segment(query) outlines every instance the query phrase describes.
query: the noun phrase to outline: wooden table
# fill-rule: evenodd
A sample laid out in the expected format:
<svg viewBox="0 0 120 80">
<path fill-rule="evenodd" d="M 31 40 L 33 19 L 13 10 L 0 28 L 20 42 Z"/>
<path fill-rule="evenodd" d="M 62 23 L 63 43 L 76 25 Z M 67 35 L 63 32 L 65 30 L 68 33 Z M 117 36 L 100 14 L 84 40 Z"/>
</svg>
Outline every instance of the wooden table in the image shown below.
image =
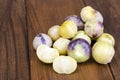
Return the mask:
<svg viewBox="0 0 120 80">
<path fill-rule="evenodd" d="M 120 80 L 120 0 L 0 0 L 0 80 Z M 34 36 L 41 32 L 47 33 L 47 30 L 52 26 L 56 24 L 60 24 L 59 25 L 63 22 L 64 18 L 68 16 L 68 15 L 72 15 L 74 14 L 79 15 L 80 11 L 82 7 L 87 6 L 85 5 L 89 5 L 101 12 L 104 18 L 105 33 L 106 31 L 114 36 L 116 41 L 115 48 L 116 53 L 111 63 L 106 65 L 101 65 L 95 62 L 92 58 L 88 61 L 87 62 L 78 64 L 77 70 L 72 74 L 68 75 L 61 75 L 54 72 L 52 68 L 51 64 L 45 64 L 39 61 L 35 53 L 36 53 L 34 49 L 33 48 L 32 43 Z"/>
</svg>

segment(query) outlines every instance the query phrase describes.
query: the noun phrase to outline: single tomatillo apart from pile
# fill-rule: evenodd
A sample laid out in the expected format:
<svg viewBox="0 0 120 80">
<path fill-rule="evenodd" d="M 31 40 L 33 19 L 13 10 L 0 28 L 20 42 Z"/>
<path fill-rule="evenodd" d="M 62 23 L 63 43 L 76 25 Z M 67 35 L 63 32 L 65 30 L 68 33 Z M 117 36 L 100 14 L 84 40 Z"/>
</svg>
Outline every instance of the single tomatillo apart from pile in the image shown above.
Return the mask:
<svg viewBox="0 0 120 80">
<path fill-rule="evenodd" d="M 60 56 L 56 58 L 55 59 L 53 62 L 53 69 L 56 73 L 63 74 L 69 74 L 73 73 L 76 69 L 77 67 L 77 63 L 72 57 L 68 56 Z"/>
<path fill-rule="evenodd" d="M 97 40 L 98 42 L 101 41 L 111 44 L 114 48 L 115 42 L 115 41 L 114 37 L 110 34 L 106 33 L 103 33 Z"/>
<path fill-rule="evenodd" d="M 84 62 L 88 60 L 90 58 L 91 52 L 91 47 L 89 43 L 85 40 L 81 38 L 77 38 L 79 39 L 76 39 L 70 42 L 67 49 L 68 55 L 69 56 L 73 57 L 78 63 Z"/>
<path fill-rule="evenodd" d="M 53 62 L 55 58 L 59 56 L 59 53 L 57 49 L 51 48 L 46 45 L 43 44 L 41 45 L 37 48 L 37 53 L 36 51 L 37 56 L 39 59 L 41 61 L 45 63 L 52 63 Z"/>
<path fill-rule="evenodd" d="M 80 38 L 84 39 L 90 44 L 91 44 L 91 40 L 90 37 L 83 31 L 81 30 L 77 32 L 75 36 L 74 36 L 72 40 L 74 40 Z"/>
<path fill-rule="evenodd" d="M 59 27 L 61 26 L 57 25 L 52 26 L 50 29 L 49 27 L 48 34 L 52 39 L 54 41 L 58 39 L 59 37 L 60 39 L 59 31 Z"/>
<path fill-rule="evenodd" d="M 70 20 L 65 21 L 61 26 L 60 25 L 59 32 L 60 36 L 64 38 L 70 38 L 74 37 L 77 32 L 77 27 L 76 23 Z"/>
<path fill-rule="evenodd" d="M 101 64 L 105 64 L 110 63 L 115 53 L 115 51 L 112 45 L 108 43 L 100 41 L 98 42 L 96 42 L 93 47 L 92 50 L 92 55 L 95 61 Z"/>
<path fill-rule="evenodd" d="M 71 41 L 65 38 L 60 38 L 58 39 L 54 42 L 53 47 L 54 48 L 58 50 L 60 54 L 64 55 L 67 54 L 67 47 L 70 42 Z"/>
<path fill-rule="evenodd" d="M 93 39 L 98 38 L 101 34 L 102 36 L 102 34 L 104 31 L 104 27 L 102 23 L 96 20 L 90 20 L 86 22 L 85 25 L 84 31 L 85 31 L 87 35 L 91 37 Z"/>
<path fill-rule="evenodd" d="M 78 32 L 80 30 L 82 30 L 84 29 L 84 25 L 82 20 L 81 19 L 78 15 L 71 15 L 67 17 L 66 16 L 65 21 L 68 20 L 74 21 L 77 25 Z"/>
<path fill-rule="evenodd" d="M 87 7 L 82 8 L 82 11 L 81 9 L 80 15 L 83 21 L 86 22 L 90 20 L 96 20 L 102 23 L 103 23 L 103 18 L 100 12 L 94 9 L 90 6 L 85 6 Z"/>
<path fill-rule="evenodd" d="M 35 37 L 33 41 L 33 45 L 34 49 L 37 49 L 38 46 L 42 44 L 44 44 L 50 47 L 52 46 L 52 40 L 47 34 L 43 33 L 40 33 L 36 36 Z"/>
</svg>

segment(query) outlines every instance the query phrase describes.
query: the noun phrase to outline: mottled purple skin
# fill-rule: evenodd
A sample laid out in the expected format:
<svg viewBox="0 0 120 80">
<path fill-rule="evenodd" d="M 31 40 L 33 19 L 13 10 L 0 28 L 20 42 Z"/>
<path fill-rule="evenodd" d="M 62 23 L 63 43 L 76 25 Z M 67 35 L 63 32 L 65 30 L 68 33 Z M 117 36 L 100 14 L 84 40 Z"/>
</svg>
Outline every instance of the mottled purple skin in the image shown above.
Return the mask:
<svg viewBox="0 0 120 80">
<path fill-rule="evenodd" d="M 99 20 L 98 24 L 102 27 L 103 27 L 102 21 L 101 23 Z"/>
<path fill-rule="evenodd" d="M 82 20 L 79 16 L 75 15 L 71 15 L 67 17 L 66 16 L 65 21 L 68 20 L 74 21 L 77 25 L 78 32 L 80 30 L 82 30 L 84 29 L 84 25 Z"/>
<path fill-rule="evenodd" d="M 91 47 L 87 41 L 81 38 L 77 38 L 79 39 L 76 39 L 70 42 L 68 46 L 68 50 L 72 51 L 73 49 L 74 51 L 75 46 L 81 45 L 84 50 L 85 50 L 85 54 L 88 56 L 90 56 L 91 51 Z"/>
<path fill-rule="evenodd" d="M 97 31 L 93 34 L 93 38 L 96 38 L 102 34 L 99 33 L 99 29 L 103 28 L 103 24 L 99 21 L 97 27 L 96 25 L 96 29 L 98 29 L 98 31 Z"/>
<path fill-rule="evenodd" d="M 41 42 L 44 44 L 46 44 L 46 41 L 42 35 L 43 34 L 39 34 L 36 36 L 41 38 Z"/>
<path fill-rule="evenodd" d="M 98 24 L 93 27 L 92 26 L 92 30 L 93 28 L 92 33 L 88 33 L 86 32 L 88 36 L 92 37 L 91 38 L 91 39 L 95 39 L 99 37 L 102 33 L 101 31 L 100 33 L 101 29 L 105 28 L 104 27 L 102 23 L 103 22 L 98 21 L 97 23 Z M 91 26 L 85 26 L 88 27 L 91 31 Z"/>
</svg>

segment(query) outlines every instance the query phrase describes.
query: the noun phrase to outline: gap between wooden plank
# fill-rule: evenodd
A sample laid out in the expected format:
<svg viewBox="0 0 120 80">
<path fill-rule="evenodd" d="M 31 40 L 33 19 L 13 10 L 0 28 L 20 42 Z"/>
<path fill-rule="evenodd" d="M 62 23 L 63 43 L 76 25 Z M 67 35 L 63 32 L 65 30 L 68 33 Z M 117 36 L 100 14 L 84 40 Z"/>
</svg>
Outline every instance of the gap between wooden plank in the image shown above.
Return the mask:
<svg viewBox="0 0 120 80">
<path fill-rule="evenodd" d="M 29 46 L 29 42 L 28 38 L 29 40 L 28 31 L 28 22 L 27 13 L 28 15 L 27 10 L 28 12 L 27 7 L 27 2 L 28 1 L 24 0 L 25 4 L 25 12 L 26 10 L 25 15 L 26 27 L 26 41 L 25 39 L 27 46 L 26 44 L 27 52 L 28 56 L 27 54 L 28 58 L 28 62 L 29 60 L 28 66 L 29 64 L 29 79 L 31 80 L 31 73 L 30 60 L 30 55 L 29 52 L 30 54 L 29 49 L 30 44 Z"/>
</svg>

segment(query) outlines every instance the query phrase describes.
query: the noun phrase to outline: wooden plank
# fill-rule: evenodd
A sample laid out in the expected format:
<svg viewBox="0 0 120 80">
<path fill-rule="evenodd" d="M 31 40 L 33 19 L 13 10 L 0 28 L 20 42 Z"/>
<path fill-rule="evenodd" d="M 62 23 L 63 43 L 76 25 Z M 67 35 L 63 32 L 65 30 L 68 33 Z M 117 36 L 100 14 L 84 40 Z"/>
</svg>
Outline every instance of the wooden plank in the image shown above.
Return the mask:
<svg viewBox="0 0 120 80">
<path fill-rule="evenodd" d="M 26 21 L 26 13 L 25 4 L 24 0 L 0 0 L 1 5 L 0 6 L 3 8 L 0 8 L 1 13 L 0 14 L 0 27 L 1 31 L 0 38 L 0 55 L 0 63 L 3 63 L 1 64 L 0 65 L 0 80 L 28 80 L 30 79 L 29 74 L 29 64 L 27 42 L 27 38 Z"/>
<path fill-rule="evenodd" d="M 0 80 L 6 80 L 7 78 L 7 58 L 6 60 L 7 56 L 6 51 L 5 40 L 4 33 L 2 32 L 0 32 L 0 45 L 1 43 L 0 50 Z"/>
<path fill-rule="evenodd" d="M 120 64 L 119 58 L 120 54 L 120 49 L 119 47 L 120 43 L 119 39 L 120 41 L 120 35 L 119 30 L 120 32 L 120 25 L 119 27 L 120 21 L 120 11 L 119 13 L 120 5 L 119 6 L 120 2 L 119 0 L 85 0 L 86 5 L 89 5 L 93 7 L 101 12 L 104 18 L 105 33 L 106 32 L 112 34 L 114 37 L 116 42 L 115 46 L 115 50 L 116 52 L 114 57 L 111 63 L 109 64 L 110 66 L 111 71 L 114 79 L 116 80 L 120 80 L 120 75 L 119 77 L 120 73 L 120 66 L 119 68 Z"/>
<path fill-rule="evenodd" d="M 42 32 L 47 33 L 48 28 L 56 24 L 60 24 L 59 25 L 63 22 L 64 18 L 68 16 L 69 15 L 75 14 L 79 15 L 79 13 L 81 9 L 84 5 L 84 2 L 81 0 L 38 0 L 27 0 L 27 8 L 28 32 L 29 47 L 30 59 L 31 78 L 31 80 L 81 80 L 113 80 L 113 78 L 110 70 L 108 66 L 109 65 L 102 65 L 98 64 L 92 59 L 84 63 L 80 64 L 78 64 L 77 70 L 73 74 L 67 75 L 60 75 L 54 72 L 52 68 L 51 64 L 45 64 L 39 61 L 35 53 L 36 53 L 32 46 L 32 42 L 34 38 L 38 33 Z"/>
</svg>

